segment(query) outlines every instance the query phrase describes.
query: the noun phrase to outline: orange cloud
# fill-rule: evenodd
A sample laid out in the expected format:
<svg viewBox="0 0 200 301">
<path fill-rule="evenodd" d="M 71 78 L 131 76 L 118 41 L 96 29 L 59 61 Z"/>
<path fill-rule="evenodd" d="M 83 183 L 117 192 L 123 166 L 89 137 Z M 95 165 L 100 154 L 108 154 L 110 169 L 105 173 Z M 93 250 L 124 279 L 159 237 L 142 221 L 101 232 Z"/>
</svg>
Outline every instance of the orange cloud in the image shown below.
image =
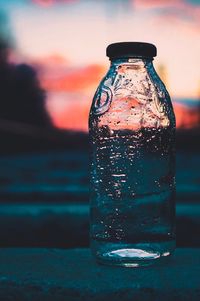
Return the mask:
<svg viewBox="0 0 200 301">
<path fill-rule="evenodd" d="M 87 98 L 86 100 L 81 102 L 76 102 L 78 101 L 72 99 L 70 103 L 68 102 L 67 106 L 63 107 L 63 109 L 56 112 L 52 110 L 51 117 L 53 122 L 56 127 L 71 130 L 84 131 L 88 131 L 88 120 L 89 112 L 92 100 L 92 96 L 89 102 Z M 191 107 L 178 103 L 174 103 L 173 105 L 176 117 L 176 123 L 177 129 L 189 129 L 196 128 L 200 126 L 200 110 L 198 110 L 198 107 Z"/>
<path fill-rule="evenodd" d="M 90 108 L 90 104 L 89 103 L 81 104 L 80 103 L 76 104 L 71 103 L 66 109 L 61 112 L 57 114 L 53 114 L 52 119 L 53 122 L 55 126 L 59 128 L 77 131 L 87 131 L 88 129 L 88 117 Z"/>
<path fill-rule="evenodd" d="M 185 105 L 178 103 L 174 103 L 173 105 L 176 117 L 176 124 L 177 128 L 183 128 L 188 129 L 200 126 L 200 110 L 198 107 L 192 108 L 191 106 L 191 108 Z"/>
<path fill-rule="evenodd" d="M 75 130 L 88 131 L 88 116 L 93 94 L 101 79 L 105 73 L 105 67 L 101 65 L 90 65 L 82 68 L 70 68 L 69 66 L 60 73 L 59 68 L 58 69 L 58 73 L 54 78 L 53 76 L 54 72 L 51 71 L 49 77 L 48 70 L 40 75 L 41 85 L 47 92 L 52 92 L 55 94 L 54 107 L 48 109 L 53 122 L 56 127 L 71 130 Z M 194 108 L 180 103 L 174 102 L 173 106 L 175 111 L 177 128 L 191 128 L 199 126 L 200 118 L 200 112 L 196 107 Z M 44 67 L 48 67 L 51 61 L 55 67 L 60 64 L 62 67 L 66 63 L 65 59 L 57 55 L 53 55 L 42 61 Z M 61 92 L 67 92 L 68 97 L 66 97 L 66 101 L 59 102 L 58 99 Z"/>
<path fill-rule="evenodd" d="M 103 66 L 99 65 L 91 65 L 89 66 L 66 71 L 66 74 L 59 76 L 55 78 L 48 78 L 44 76 L 41 76 L 41 85 L 45 90 L 50 91 L 65 91 L 69 92 L 82 91 L 91 87 L 92 86 L 97 86 L 100 80 L 105 73 L 105 69 Z"/>
<path fill-rule="evenodd" d="M 48 97 L 46 103 L 46 108 L 48 112 L 53 123 L 56 127 L 70 130 L 83 131 L 87 131 L 88 123 L 88 118 L 89 112 L 93 97 L 94 91 L 89 95 L 88 93 L 82 94 L 81 92 L 77 93 L 55 92 L 46 94 Z"/>
</svg>

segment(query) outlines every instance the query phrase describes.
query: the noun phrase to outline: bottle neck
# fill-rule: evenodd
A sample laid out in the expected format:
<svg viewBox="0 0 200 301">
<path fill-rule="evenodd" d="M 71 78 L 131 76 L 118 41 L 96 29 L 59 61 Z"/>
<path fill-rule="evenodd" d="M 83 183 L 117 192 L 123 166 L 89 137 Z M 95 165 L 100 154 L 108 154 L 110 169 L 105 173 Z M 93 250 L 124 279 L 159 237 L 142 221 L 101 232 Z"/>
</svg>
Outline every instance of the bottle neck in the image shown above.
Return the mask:
<svg viewBox="0 0 200 301">
<path fill-rule="evenodd" d="M 153 58 L 114 58 L 116 59 L 111 59 L 111 67 L 114 67 L 122 65 L 128 65 L 132 66 L 132 68 L 137 70 L 139 69 L 148 68 L 152 68 L 153 66 Z"/>
</svg>

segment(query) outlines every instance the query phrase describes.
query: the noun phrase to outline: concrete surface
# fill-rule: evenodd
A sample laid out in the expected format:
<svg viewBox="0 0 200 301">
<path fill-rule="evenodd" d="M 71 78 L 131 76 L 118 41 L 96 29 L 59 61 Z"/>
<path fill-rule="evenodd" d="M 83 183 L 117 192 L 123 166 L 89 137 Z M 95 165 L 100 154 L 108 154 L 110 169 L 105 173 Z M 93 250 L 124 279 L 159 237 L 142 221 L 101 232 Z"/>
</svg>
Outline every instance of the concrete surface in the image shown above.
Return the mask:
<svg viewBox="0 0 200 301">
<path fill-rule="evenodd" d="M 107 300 L 120 301 L 162 301 L 182 301 L 193 301 L 200 300 L 200 249 L 177 249 L 174 255 L 167 262 L 160 265 L 142 268 L 130 268 L 110 267 L 97 265 L 91 256 L 89 249 L 72 249 L 68 250 L 48 249 L 8 249 L 0 249 L 0 301 L 12 301 L 16 300 L 23 301 L 80 301 L 103 301 Z"/>
</svg>

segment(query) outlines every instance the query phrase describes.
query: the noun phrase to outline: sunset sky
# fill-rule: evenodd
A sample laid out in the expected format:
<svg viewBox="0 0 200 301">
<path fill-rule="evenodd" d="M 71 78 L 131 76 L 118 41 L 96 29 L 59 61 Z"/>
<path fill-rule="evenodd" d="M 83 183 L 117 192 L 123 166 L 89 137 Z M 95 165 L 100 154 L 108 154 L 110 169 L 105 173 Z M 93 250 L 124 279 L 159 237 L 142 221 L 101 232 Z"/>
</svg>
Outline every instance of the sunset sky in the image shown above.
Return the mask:
<svg viewBox="0 0 200 301">
<path fill-rule="evenodd" d="M 158 55 L 155 59 L 155 66 L 158 70 L 160 65 L 164 65 L 164 69 L 167 87 L 173 98 L 181 98 L 198 99 L 200 92 L 200 0 L 103 0 L 99 1 L 91 0 L 0 0 L 0 11 L 4 11 L 8 18 L 9 29 L 5 28 L 14 39 L 14 56 L 16 61 L 25 61 L 41 66 L 41 81 L 43 86 L 49 90 L 47 105 L 49 111 L 57 125 L 63 122 L 65 110 L 72 110 L 72 107 L 80 111 L 80 114 L 86 115 L 97 84 L 109 65 L 108 59 L 105 55 L 105 48 L 110 43 L 118 41 L 142 41 L 154 43 L 158 50 Z"/>
</svg>

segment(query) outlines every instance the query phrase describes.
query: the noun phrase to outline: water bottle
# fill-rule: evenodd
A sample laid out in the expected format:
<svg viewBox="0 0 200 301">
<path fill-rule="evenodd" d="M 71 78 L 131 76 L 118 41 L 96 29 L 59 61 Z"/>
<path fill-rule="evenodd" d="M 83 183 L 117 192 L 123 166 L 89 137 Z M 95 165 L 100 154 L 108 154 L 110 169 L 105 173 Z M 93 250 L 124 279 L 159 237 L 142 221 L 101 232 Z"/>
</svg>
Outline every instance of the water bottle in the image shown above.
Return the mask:
<svg viewBox="0 0 200 301">
<path fill-rule="evenodd" d="M 153 60 L 157 53 L 157 49 L 153 44 L 138 42 L 123 42 L 110 44 L 105 51 L 111 62 L 110 68 L 98 87 L 93 99 L 89 116 L 90 160 L 91 164 L 90 205 L 90 239 L 92 252 L 99 263 L 129 267 L 137 267 L 157 262 L 172 253 L 175 248 L 175 118 L 171 101 L 165 86 L 154 69 Z"/>
</svg>

